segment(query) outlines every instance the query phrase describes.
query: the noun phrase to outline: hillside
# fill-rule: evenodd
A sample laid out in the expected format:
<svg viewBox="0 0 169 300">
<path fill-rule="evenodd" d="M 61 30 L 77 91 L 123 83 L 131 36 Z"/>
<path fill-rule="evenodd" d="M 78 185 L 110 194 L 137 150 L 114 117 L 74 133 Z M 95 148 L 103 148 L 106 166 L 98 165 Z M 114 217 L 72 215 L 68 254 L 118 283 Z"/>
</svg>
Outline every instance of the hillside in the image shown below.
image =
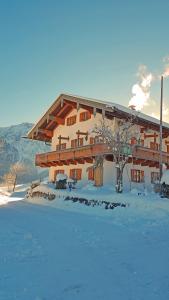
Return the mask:
<svg viewBox="0 0 169 300">
<path fill-rule="evenodd" d="M 49 150 L 49 146 L 48 146 L 41 142 L 37 141 L 32 141 L 24 138 L 29 130 L 32 128 L 33 124 L 29 123 L 24 123 L 20 124 L 7 127 L 0 127 L 0 176 L 3 176 L 9 169 L 12 164 L 18 161 L 23 162 L 28 165 L 31 170 L 30 174 L 24 178 L 24 182 L 32 178 L 37 178 L 39 170 L 35 168 L 34 164 L 35 154 L 40 152 L 44 152 Z"/>
</svg>

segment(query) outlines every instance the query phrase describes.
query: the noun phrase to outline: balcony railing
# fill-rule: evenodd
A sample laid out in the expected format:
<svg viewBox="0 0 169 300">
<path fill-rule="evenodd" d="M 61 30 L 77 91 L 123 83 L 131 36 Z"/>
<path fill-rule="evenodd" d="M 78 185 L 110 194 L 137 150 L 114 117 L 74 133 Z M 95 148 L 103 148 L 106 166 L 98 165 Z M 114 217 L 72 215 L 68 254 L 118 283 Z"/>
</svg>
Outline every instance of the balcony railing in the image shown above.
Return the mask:
<svg viewBox="0 0 169 300">
<path fill-rule="evenodd" d="M 75 148 L 71 148 L 67 149 L 54 151 L 45 153 L 39 154 L 36 155 L 35 164 L 38 166 L 44 167 L 48 167 L 53 165 L 57 165 L 57 163 L 61 162 L 65 162 L 65 164 L 67 164 L 66 162 L 72 163 L 77 162 L 80 160 L 88 160 L 93 158 L 99 155 L 113 155 L 109 146 L 103 143 L 99 143 L 101 144 L 96 144 L 83 146 Z M 128 145 L 130 146 L 124 147 L 124 152 L 130 154 L 131 157 L 135 159 L 140 160 L 140 163 L 146 161 L 154 162 L 158 163 L 159 161 L 159 151 L 148 148 L 141 146 L 134 145 L 134 146 Z M 169 165 L 169 153 L 163 151 L 162 156 L 163 163 L 165 163 Z"/>
<path fill-rule="evenodd" d="M 103 144 L 100 144 L 88 145 L 75 148 L 71 148 L 63 150 L 54 151 L 36 155 L 35 164 L 38 166 L 42 164 L 47 164 L 54 163 L 60 161 L 74 161 L 80 159 L 88 158 L 92 158 L 98 155 L 103 154 L 111 154 L 111 151 L 110 151 L 108 146 L 107 145 L 102 143 Z"/>
</svg>

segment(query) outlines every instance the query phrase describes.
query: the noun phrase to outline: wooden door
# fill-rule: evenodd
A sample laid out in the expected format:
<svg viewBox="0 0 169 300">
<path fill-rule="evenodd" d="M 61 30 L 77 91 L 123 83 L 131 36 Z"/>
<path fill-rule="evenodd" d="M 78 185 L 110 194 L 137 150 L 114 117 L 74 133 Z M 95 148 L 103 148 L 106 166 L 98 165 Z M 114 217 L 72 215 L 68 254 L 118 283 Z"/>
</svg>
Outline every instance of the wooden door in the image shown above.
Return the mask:
<svg viewBox="0 0 169 300">
<path fill-rule="evenodd" d="M 94 170 L 94 176 L 95 186 L 102 186 L 103 184 L 103 166 L 98 166 L 100 167 L 96 167 Z"/>
</svg>

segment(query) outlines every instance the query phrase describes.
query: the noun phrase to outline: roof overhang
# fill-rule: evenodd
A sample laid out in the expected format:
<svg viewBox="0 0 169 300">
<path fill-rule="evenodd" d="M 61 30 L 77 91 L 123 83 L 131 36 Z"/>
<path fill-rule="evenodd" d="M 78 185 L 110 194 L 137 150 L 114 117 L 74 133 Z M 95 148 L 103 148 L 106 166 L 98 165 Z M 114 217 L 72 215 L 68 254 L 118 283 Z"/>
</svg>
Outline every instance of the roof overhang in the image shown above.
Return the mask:
<svg viewBox="0 0 169 300">
<path fill-rule="evenodd" d="M 116 117 L 121 119 L 124 118 L 128 119 L 131 115 L 135 116 L 135 122 L 143 127 L 148 128 L 155 130 L 159 130 L 159 120 L 146 115 L 140 112 L 135 111 L 123 106 L 109 102 L 100 101 L 100 100 L 93 99 L 67 94 L 60 94 L 54 102 L 46 112 L 29 132 L 27 136 L 29 139 L 38 140 L 46 142 L 51 142 L 53 134 L 53 130 L 57 128 L 60 124 L 64 125 L 66 116 L 74 109 L 84 108 L 94 114 L 99 113 L 106 117 L 110 119 Z M 169 136 L 169 123 L 163 123 L 163 135 Z"/>
</svg>

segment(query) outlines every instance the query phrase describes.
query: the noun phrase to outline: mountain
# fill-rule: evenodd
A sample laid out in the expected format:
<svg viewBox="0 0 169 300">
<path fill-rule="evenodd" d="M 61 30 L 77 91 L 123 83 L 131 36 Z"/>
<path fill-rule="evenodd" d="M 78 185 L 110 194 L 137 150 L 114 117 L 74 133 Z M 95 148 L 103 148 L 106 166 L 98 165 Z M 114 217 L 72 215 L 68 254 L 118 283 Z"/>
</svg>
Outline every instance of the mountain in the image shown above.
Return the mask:
<svg viewBox="0 0 169 300">
<path fill-rule="evenodd" d="M 41 169 L 35 167 L 34 162 L 36 153 L 46 152 L 49 151 L 49 146 L 45 145 L 45 143 L 37 141 L 33 141 L 28 139 L 22 138 L 27 135 L 28 131 L 34 126 L 30 123 L 23 123 L 21 124 L 15 125 L 7 127 L 0 127 L 0 176 L 2 176 L 9 171 L 11 165 L 18 161 L 22 162 L 28 166 L 30 170 L 29 174 L 23 177 L 23 182 L 28 181 L 32 179 L 35 179 L 39 177 L 39 172 L 41 172 L 41 176 L 46 176 L 47 172 L 45 172 Z"/>
</svg>

